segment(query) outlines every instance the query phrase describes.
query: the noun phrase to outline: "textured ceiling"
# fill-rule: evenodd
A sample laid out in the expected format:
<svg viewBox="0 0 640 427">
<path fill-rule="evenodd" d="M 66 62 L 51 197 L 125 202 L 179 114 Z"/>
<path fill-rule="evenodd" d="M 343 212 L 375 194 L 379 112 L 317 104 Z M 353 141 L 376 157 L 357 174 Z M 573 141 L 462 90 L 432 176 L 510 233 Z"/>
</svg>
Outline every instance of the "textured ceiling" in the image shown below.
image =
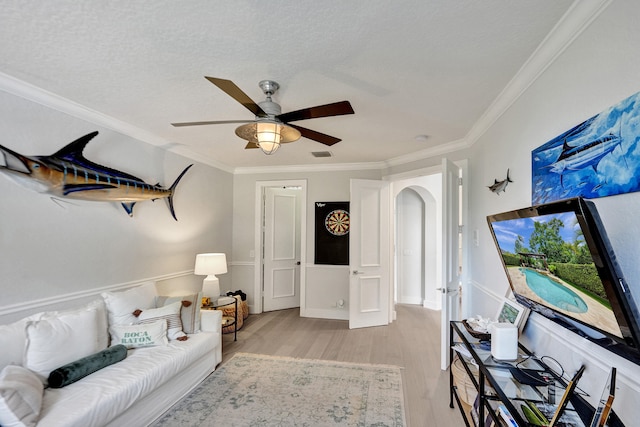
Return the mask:
<svg viewBox="0 0 640 427">
<path fill-rule="evenodd" d="M 215 2 L 210 0 L 190 1 L 40 1 L 3 0 L 0 22 L 0 72 L 128 124 L 157 138 L 229 167 L 272 166 L 386 161 L 463 139 L 571 6 L 570 0 L 472 0 L 342 1 L 292 0 Z M 232 80 L 257 103 L 265 99 L 257 82 L 272 78 L 282 86 L 274 98 L 284 112 L 349 99 L 356 115 L 306 120 L 295 124 L 344 139 L 330 148 L 304 138 L 267 157 L 258 150 L 244 150 L 245 143 L 234 135 L 235 124 L 174 128 L 170 122 L 253 119 L 251 113 L 205 79 L 205 75 Z M 332 158 L 314 158 L 311 151 L 331 150 Z M 417 141 L 416 135 L 429 135 L 425 141 Z"/>
</svg>

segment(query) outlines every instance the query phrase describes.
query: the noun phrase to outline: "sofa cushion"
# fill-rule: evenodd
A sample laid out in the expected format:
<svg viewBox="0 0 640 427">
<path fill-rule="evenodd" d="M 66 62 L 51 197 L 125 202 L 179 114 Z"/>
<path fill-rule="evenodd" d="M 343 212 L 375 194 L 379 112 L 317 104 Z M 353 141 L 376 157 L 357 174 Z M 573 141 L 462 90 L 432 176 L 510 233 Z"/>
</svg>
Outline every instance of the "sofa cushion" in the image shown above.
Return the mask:
<svg viewBox="0 0 640 427">
<path fill-rule="evenodd" d="M 24 356 L 24 350 L 26 342 L 26 322 L 33 320 L 38 320 L 42 317 L 43 313 L 38 313 L 17 321 L 13 323 L 4 325 L 0 325 L 0 354 L 0 370 L 9 365 L 22 365 Z"/>
<path fill-rule="evenodd" d="M 196 294 L 180 296 L 158 296 L 156 299 L 156 307 L 161 307 L 179 301 L 191 303 L 188 305 L 183 304 L 180 313 L 183 331 L 187 334 L 192 334 L 198 332 L 200 329 L 200 317 L 201 293 Z"/>
<path fill-rule="evenodd" d="M 51 371 L 60 366 L 102 350 L 98 338 L 98 310 L 95 306 L 86 309 L 62 313 L 55 317 L 46 317 L 42 319 L 26 322 L 26 342 L 23 366 L 36 373 L 44 383 Z"/>
<path fill-rule="evenodd" d="M 220 333 L 199 333 L 191 337 L 186 341 L 172 341 L 168 345 L 130 350 L 126 359 L 121 362 L 111 365 L 61 389 L 46 389 L 38 427 L 79 426 L 101 426 L 105 425 L 132 406 L 155 390 L 174 376 L 179 375 L 204 359 L 215 360 L 214 352 L 220 348 Z M 174 390 L 165 390 L 167 394 Z M 132 423 L 119 425 L 137 425 Z"/>
<path fill-rule="evenodd" d="M 142 285 L 124 291 L 110 292 L 105 292 L 101 294 L 104 299 L 108 312 L 109 326 L 118 325 L 130 325 L 136 322 L 136 318 L 132 313 L 137 309 L 143 310 L 153 308 L 155 308 L 156 288 L 154 282 L 149 282 Z"/>
<path fill-rule="evenodd" d="M 105 367 L 121 361 L 127 357 L 127 348 L 123 345 L 119 344 L 108 348 L 96 353 L 72 362 L 54 370 L 49 374 L 48 381 L 49 387 L 56 388 L 60 388 L 73 383 Z"/>
<path fill-rule="evenodd" d="M 115 325 L 110 327 L 110 331 L 112 339 L 112 345 L 121 344 L 129 348 L 135 348 L 157 346 L 163 346 L 168 344 L 167 333 L 167 321 L 163 319 L 146 324 L 130 325 Z"/>
<path fill-rule="evenodd" d="M 38 420 L 43 399 L 43 385 L 39 378 L 33 373 L 24 367 L 15 365 L 7 365 L 0 373 L 0 425 L 5 427 L 22 426 L 35 426 Z"/>
<path fill-rule="evenodd" d="M 137 324 L 148 324 L 158 320 L 166 320 L 167 326 L 167 335 L 168 339 L 173 340 L 186 336 L 182 329 L 182 324 L 180 316 L 182 303 L 178 301 L 159 308 L 143 310 L 137 317 Z"/>
<path fill-rule="evenodd" d="M 97 348 L 102 349 L 107 347 L 109 343 L 107 317 L 105 304 L 103 299 L 99 298 L 83 306 L 71 310 L 40 312 L 32 315 L 10 324 L 4 325 L 0 325 L 0 352 L 0 370 L 9 364 L 20 365 L 24 362 L 24 357 L 26 341 L 26 325 L 28 321 L 33 321 L 70 314 L 92 309 L 97 309 L 97 327 L 98 333 L 96 337 L 97 343 Z"/>
</svg>

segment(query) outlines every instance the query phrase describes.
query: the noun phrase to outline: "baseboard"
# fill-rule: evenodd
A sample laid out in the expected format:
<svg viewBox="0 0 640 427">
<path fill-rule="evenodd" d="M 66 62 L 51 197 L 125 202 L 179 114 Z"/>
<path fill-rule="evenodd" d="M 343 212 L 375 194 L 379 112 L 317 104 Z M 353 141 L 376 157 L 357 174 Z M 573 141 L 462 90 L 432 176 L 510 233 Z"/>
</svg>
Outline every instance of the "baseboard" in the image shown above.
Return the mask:
<svg viewBox="0 0 640 427">
<path fill-rule="evenodd" d="M 420 297 L 409 297 L 405 296 L 398 299 L 398 303 L 403 304 L 418 305 L 422 305 L 424 300 Z"/>
<path fill-rule="evenodd" d="M 348 310 L 342 309 L 338 310 L 316 309 L 311 309 L 307 308 L 302 314 L 301 312 L 301 317 L 316 318 L 328 319 L 337 320 L 349 320 L 349 314 Z"/>
<path fill-rule="evenodd" d="M 433 301 L 423 300 L 421 304 L 424 308 L 427 308 L 433 310 L 441 310 L 441 304 L 435 301 Z"/>
</svg>

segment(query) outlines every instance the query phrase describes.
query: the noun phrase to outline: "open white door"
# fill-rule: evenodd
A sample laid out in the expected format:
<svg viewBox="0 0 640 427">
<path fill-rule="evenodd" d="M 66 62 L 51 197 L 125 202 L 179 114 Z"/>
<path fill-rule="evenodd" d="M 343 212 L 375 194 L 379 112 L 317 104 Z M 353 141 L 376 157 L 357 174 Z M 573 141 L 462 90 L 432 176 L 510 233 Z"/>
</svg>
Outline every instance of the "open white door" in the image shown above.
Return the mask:
<svg viewBox="0 0 640 427">
<path fill-rule="evenodd" d="M 264 212 L 264 284 L 263 311 L 269 311 L 300 307 L 300 220 L 301 190 L 278 187 L 269 187 L 265 189 Z"/>
<path fill-rule="evenodd" d="M 458 320 L 459 316 L 459 239 L 460 197 L 460 168 L 446 158 L 442 162 L 442 183 L 443 187 L 442 194 L 442 222 L 443 226 L 442 241 L 442 260 L 443 264 L 442 273 L 442 284 L 440 290 L 442 294 L 441 327 L 441 369 L 446 370 L 450 363 L 449 356 L 449 324 L 451 320 Z"/>
<path fill-rule="evenodd" d="M 390 183 L 385 181 L 351 179 L 351 186 L 349 247 L 350 271 L 349 329 L 385 325 L 390 323 L 391 282 L 390 277 Z"/>
</svg>

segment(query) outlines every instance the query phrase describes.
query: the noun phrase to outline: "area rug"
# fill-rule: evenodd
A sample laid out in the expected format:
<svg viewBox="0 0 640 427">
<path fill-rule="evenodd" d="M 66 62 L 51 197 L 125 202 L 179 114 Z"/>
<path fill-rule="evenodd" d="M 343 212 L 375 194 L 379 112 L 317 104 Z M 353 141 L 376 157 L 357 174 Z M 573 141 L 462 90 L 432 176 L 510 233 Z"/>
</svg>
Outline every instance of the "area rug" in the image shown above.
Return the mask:
<svg viewBox="0 0 640 427">
<path fill-rule="evenodd" d="M 345 363 L 330 361 L 288 358 L 244 353 L 238 353 L 208 377 L 186 397 L 175 405 L 156 421 L 152 426 L 222 426 L 227 427 L 252 426 L 293 426 L 316 427 L 328 426 L 393 427 L 405 426 L 405 420 L 401 374 L 401 368 L 394 366 Z"/>
</svg>

